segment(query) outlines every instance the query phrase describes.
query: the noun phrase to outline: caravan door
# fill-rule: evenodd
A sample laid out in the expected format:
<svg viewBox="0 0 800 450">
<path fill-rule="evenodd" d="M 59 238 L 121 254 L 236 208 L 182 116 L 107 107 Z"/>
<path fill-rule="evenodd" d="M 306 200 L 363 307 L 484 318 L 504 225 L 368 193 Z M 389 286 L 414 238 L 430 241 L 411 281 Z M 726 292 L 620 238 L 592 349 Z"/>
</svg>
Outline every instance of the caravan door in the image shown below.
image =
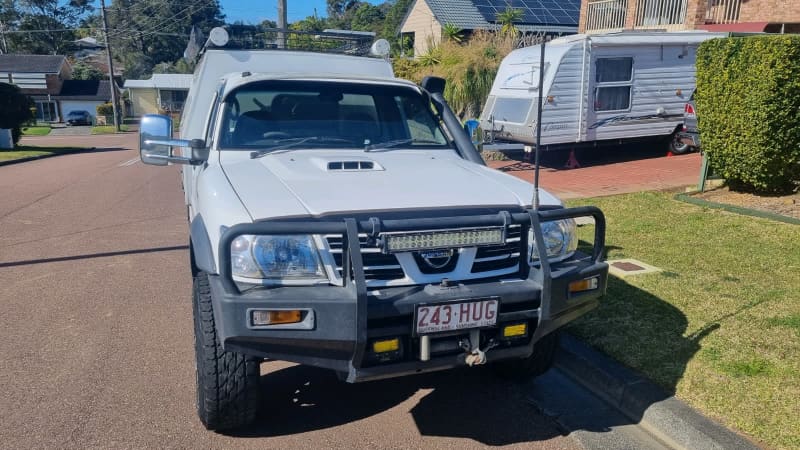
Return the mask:
<svg viewBox="0 0 800 450">
<path fill-rule="evenodd" d="M 591 141 L 627 137 L 620 124 L 625 122 L 630 116 L 634 92 L 634 72 L 635 60 L 634 56 L 611 53 L 607 55 L 600 53 L 593 56 L 589 76 L 589 85 L 586 127 L 586 140 Z"/>
</svg>

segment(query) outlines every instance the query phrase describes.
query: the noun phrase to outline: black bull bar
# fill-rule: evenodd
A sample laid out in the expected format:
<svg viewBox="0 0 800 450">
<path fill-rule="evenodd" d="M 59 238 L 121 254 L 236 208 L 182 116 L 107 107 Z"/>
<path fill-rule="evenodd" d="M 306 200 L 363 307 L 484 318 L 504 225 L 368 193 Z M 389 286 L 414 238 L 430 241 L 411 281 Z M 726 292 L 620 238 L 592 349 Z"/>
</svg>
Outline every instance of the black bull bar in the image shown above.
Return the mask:
<svg viewBox="0 0 800 450">
<path fill-rule="evenodd" d="M 240 291 L 232 276 L 230 250 L 232 241 L 242 235 L 339 235 L 343 238 L 342 272 L 343 284 L 341 298 L 350 299 L 348 303 L 352 305 L 356 327 L 353 331 L 352 339 L 355 343 L 355 350 L 350 363 L 348 378 L 355 379 L 363 361 L 367 343 L 368 293 L 359 238 L 359 234 L 367 234 L 370 239 L 379 239 L 381 233 L 388 232 L 432 231 L 449 229 L 509 226 L 516 223 L 521 226 L 520 276 L 534 282 L 541 287 L 538 321 L 531 344 L 564 323 L 570 317 L 580 315 L 571 310 L 564 295 L 553 296 L 553 264 L 546 258 L 541 258 L 538 264 L 529 265 L 528 242 L 528 230 L 532 228 L 538 255 L 547 255 L 541 223 L 558 220 L 582 217 L 593 217 L 595 226 L 593 250 L 589 260 L 589 255 L 584 256 L 592 266 L 603 265 L 606 222 L 601 209 L 592 206 L 572 207 L 510 213 L 503 211 L 496 214 L 429 218 L 382 220 L 378 218 L 359 220 L 352 218 L 333 220 L 271 220 L 232 226 L 224 232 L 219 242 L 219 266 L 220 280 L 227 295 L 239 295 Z M 605 277 L 601 285 L 605 288 Z"/>
</svg>

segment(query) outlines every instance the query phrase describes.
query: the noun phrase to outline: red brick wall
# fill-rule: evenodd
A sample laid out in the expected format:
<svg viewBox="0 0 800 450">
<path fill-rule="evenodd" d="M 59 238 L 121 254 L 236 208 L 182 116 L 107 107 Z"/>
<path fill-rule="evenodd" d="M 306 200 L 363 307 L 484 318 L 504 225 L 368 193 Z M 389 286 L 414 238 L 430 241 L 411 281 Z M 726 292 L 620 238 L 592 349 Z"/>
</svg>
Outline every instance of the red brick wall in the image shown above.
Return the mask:
<svg viewBox="0 0 800 450">
<path fill-rule="evenodd" d="M 742 0 L 739 18 L 739 22 L 765 22 L 788 23 L 800 23 L 800 0 Z"/>
</svg>

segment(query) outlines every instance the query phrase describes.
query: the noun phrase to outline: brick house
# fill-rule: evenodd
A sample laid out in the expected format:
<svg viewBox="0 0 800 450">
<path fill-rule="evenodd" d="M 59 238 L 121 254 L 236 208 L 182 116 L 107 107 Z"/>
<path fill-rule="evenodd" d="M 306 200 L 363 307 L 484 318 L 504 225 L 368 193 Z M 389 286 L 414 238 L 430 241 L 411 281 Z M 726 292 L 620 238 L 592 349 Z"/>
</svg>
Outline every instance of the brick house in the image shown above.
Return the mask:
<svg viewBox="0 0 800 450">
<path fill-rule="evenodd" d="M 111 83 L 107 80 L 72 80 L 72 69 L 65 56 L 53 55 L 34 55 L 0 54 L 0 81 L 18 86 L 24 94 L 28 95 L 36 103 L 36 121 L 47 122 L 62 122 L 71 111 L 88 111 L 94 118 L 97 105 L 111 101 Z"/>
<path fill-rule="evenodd" d="M 583 33 L 601 33 L 632 29 L 636 30 L 661 29 L 672 31 L 702 29 L 713 31 L 791 33 L 800 33 L 800 0 L 581 0 L 579 31 Z"/>
</svg>

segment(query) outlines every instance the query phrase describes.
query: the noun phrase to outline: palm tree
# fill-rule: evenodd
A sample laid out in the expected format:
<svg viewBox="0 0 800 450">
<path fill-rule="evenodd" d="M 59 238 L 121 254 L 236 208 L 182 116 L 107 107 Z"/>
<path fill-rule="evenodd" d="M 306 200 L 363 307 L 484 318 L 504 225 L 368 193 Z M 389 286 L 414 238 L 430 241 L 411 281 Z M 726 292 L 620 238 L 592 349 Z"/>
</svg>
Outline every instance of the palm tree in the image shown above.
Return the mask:
<svg viewBox="0 0 800 450">
<path fill-rule="evenodd" d="M 506 10 L 496 15 L 496 22 L 501 24 L 501 33 L 508 35 L 515 35 L 519 32 L 513 22 L 519 22 L 524 16 L 524 10 L 507 7 Z"/>
<path fill-rule="evenodd" d="M 446 40 L 452 41 L 456 43 L 461 43 L 463 38 L 462 35 L 463 30 L 455 25 L 447 23 L 449 24 L 445 24 L 442 28 L 442 34 Z"/>
</svg>

